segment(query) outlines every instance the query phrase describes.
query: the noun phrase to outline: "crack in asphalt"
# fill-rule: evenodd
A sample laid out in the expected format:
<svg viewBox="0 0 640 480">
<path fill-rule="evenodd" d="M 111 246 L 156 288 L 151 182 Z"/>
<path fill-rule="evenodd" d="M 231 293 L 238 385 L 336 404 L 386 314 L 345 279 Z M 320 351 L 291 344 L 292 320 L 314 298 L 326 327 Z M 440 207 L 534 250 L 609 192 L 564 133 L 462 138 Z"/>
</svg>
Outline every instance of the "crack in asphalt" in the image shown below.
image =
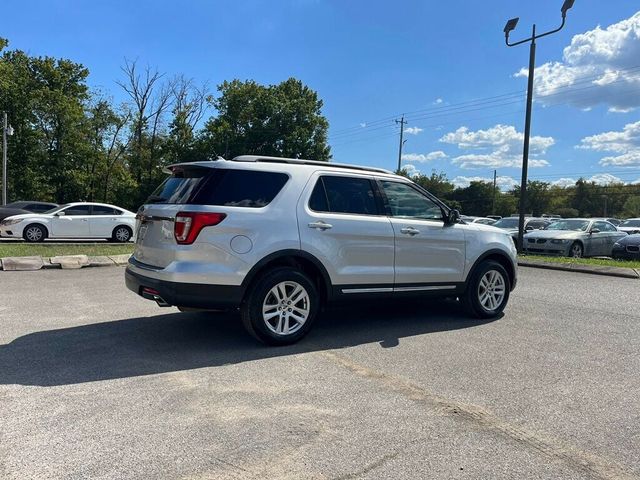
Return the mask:
<svg viewBox="0 0 640 480">
<path fill-rule="evenodd" d="M 370 368 L 334 351 L 318 352 L 331 361 L 361 377 L 375 381 L 415 402 L 435 409 L 445 416 L 468 422 L 485 429 L 496 432 L 511 440 L 537 451 L 545 456 L 563 463 L 572 469 L 591 478 L 605 480 L 637 478 L 617 464 L 600 456 L 580 450 L 560 440 L 548 438 L 537 432 L 510 423 L 501 419 L 492 413 L 480 407 L 449 400 L 433 394 L 424 388 L 405 379 Z M 392 460 L 400 454 L 402 449 L 384 456 L 357 472 L 339 477 L 335 480 L 351 480 L 362 476 Z"/>
</svg>

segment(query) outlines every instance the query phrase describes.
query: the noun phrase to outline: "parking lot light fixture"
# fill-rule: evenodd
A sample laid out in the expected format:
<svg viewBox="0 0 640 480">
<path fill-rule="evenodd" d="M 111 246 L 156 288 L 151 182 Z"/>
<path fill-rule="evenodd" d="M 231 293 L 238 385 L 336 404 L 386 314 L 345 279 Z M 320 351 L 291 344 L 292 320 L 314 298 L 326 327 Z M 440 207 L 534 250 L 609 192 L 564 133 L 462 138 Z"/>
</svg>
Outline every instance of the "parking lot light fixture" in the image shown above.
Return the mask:
<svg viewBox="0 0 640 480">
<path fill-rule="evenodd" d="M 536 24 L 533 25 L 531 37 L 512 43 L 509 42 L 509 33 L 514 30 L 520 18 L 516 17 L 511 19 L 504 26 L 505 42 L 507 46 L 511 47 L 530 42 L 530 48 L 527 93 L 525 123 L 522 168 L 522 174 L 520 187 L 519 210 L 519 221 L 517 245 L 518 252 L 522 253 L 523 247 L 524 226 L 525 222 L 526 194 L 526 189 L 528 170 L 529 147 L 530 139 L 533 86 L 535 67 L 536 40 L 545 36 L 550 35 L 559 31 L 564 27 L 566 19 L 566 12 L 573 7 L 575 0 L 565 0 L 561 8 L 562 19 L 561 25 L 556 29 L 540 34 L 536 34 Z"/>
</svg>

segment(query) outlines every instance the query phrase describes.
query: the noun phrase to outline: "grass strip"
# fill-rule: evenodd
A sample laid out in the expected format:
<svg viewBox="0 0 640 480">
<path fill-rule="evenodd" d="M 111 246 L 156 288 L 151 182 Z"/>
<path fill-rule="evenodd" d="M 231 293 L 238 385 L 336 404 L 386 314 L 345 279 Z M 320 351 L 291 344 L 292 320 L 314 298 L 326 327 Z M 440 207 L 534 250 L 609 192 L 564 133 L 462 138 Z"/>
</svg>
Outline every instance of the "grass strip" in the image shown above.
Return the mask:
<svg viewBox="0 0 640 480">
<path fill-rule="evenodd" d="M 0 258 L 7 257 L 35 256 L 48 257 L 68 255 L 83 255 L 94 256 L 128 254 L 133 253 L 134 248 L 134 244 L 106 244 L 78 245 L 68 244 L 70 245 L 24 244 L 0 244 Z"/>
<path fill-rule="evenodd" d="M 519 259 L 525 260 L 564 264 L 585 265 L 606 266 L 615 267 L 640 269 L 640 261 L 630 260 L 632 261 L 597 258 L 575 258 L 555 256 L 523 255 L 519 255 Z"/>
</svg>

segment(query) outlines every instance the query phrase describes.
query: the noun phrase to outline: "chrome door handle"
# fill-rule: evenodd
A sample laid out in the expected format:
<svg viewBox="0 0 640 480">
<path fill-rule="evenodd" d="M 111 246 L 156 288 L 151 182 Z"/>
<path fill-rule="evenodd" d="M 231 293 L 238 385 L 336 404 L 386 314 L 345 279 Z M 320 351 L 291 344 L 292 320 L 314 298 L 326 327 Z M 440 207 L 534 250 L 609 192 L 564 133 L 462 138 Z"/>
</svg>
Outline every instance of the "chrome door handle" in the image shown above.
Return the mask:
<svg viewBox="0 0 640 480">
<path fill-rule="evenodd" d="M 319 221 L 317 222 L 313 222 L 308 224 L 308 227 L 311 228 L 318 229 L 323 231 L 332 228 L 332 225 L 327 223 L 323 221 Z"/>
<path fill-rule="evenodd" d="M 419 230 L 412 227 L 405 227 L 401 229 L 401 233 L 406 234 L 413 236 L 419 234 L 420 232 Z"/>
</svg>

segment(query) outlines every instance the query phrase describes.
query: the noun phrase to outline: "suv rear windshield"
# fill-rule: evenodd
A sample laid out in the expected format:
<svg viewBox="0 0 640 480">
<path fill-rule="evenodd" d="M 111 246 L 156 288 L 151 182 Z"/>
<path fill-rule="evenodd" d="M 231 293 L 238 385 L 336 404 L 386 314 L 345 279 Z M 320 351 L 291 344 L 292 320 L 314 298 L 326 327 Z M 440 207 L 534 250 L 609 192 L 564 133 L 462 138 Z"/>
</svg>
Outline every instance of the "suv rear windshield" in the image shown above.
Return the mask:
<svg viewBox="0 0 640 480">
<path fill-rule="evenodd" d="M 283 173 L 197 167 L 195 168 L 178 168 L 174 170 L 172 175 L 161 184 L 146 201 L 145 203 L 184 204 L 230 206 L 235 206 L 257 208 L 267 206 L 282 189 L 289 177 Z"/>
</svg>

